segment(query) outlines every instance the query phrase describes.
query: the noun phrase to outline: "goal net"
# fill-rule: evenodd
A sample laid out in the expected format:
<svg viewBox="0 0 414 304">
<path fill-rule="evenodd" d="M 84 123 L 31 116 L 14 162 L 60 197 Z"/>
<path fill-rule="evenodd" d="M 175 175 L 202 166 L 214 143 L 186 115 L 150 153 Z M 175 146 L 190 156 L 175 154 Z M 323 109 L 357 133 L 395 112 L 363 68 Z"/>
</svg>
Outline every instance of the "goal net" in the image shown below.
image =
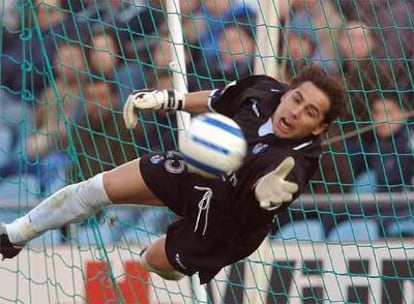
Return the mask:
<svg viewBox="0 0 414 304">
<path fill-rule="evenodd" d="M 170 210 L 127 205 L 107 208 L 83 222 L 49 232 L 31 242 L 16 259 L 0 262 L 0 303 L 354 303 L 414 303 L 414 249 L 413 134 L 414 3 L 409 0 L 324 1 L 320 0 L 115 0 L 36 0 L 32 1 L 0 1 L 1 22 L 0 81 L 0 222 L 10 222 L 65 185 L 83 180 L 147 153 L 176 149 L 179 131 L 186 127 L 187 113 L 169 113 L 147 112 L 138 114 L 138 127 L 127 131 L 122 118 L 122 108 L 129 93 L 134 89 L 155 88 L 175 88 L 189 92 L 223 87 L 231 81 L 251 74 L 268 74 L 287 84 L 305 64 L 314 64 L 342 77 L 347 89 L 349 110 L 331 128 L 323 138 L 323 152 L 319 169 L 302 196 L 283 214 L 277 216 L 268 237 L 250 257 L 224 269 L 208 284 L 201 285 L 195 276 L 176 282 L 166 281 L 143 270 L 138 259 L 140 250 L 165 232 L 168 225 L 178 219 Z"/>
</svg>

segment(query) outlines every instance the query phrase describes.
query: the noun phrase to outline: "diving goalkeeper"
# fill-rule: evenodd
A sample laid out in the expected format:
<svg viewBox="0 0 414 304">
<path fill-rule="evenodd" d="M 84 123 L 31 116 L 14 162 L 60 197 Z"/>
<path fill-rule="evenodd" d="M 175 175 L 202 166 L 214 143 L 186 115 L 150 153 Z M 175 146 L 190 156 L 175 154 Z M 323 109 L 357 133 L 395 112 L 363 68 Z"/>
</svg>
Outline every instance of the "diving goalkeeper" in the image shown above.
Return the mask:
<svg viewBox="0 0 414 304">
<path fill-rule="evenodd" d="M 324 133 L 335 118 L 344 111 L 346 104 L 345 91 L 340 79 L 329 75 L 316 66 L 309 66 L 300 72 L 288 86 L 268 76 L 254 75 L 229 83 L 226 88 L 185 94 L 171 90 L 149 90 L 135 91 L 128 97 L 123 110 L 126 128 L 134 128 L 137 123 L 137 111 L 151 110 L 182 110 L 195 114 L 211 111 L 220 113 L 232 118 L 240 125 L 248 144 L 248 153 L 242 166 L 237 171 L 217 179 L 208 179 L 188 171 L 185 163 L 179 153 L 175 151 L 145 155 L 111 170 L 97 175 L 85 181 L 67 186 L 56 192 L 25 215 L 8 224 L 0 224 L 0 252 L 4 258 L 12 258 L 17 255 L 28 241 L 51 229 L 55 229 L 67 224 L 83 220 L 106 206 L 113 204 L 137 204 L 151 206 L 166 206 L 181 218 L 168 227 L 166 234 L 155 241 L 141 252 L 141 263 L 148 272 L 153 272 L 166 279 L 177 280 L 184 276 L 198 273 L 201 283 L 209 282 L 223 267 L 246 257 L 256 250 L 268 233 L 275 215 L 285 210 L 307 184 L 316 171 L 321 153 L 320 135 Z"/>
</svg>

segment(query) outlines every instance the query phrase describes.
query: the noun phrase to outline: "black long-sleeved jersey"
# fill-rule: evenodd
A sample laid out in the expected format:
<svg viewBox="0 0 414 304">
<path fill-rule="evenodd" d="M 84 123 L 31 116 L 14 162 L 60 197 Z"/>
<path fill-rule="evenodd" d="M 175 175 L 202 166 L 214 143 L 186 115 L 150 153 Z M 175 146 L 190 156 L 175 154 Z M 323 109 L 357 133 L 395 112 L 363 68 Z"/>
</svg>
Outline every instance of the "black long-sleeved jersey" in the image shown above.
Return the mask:
<svg viewBox="0 0 414 304">
<path fill-rule="evenodd" d="M 275 211 L 270 212 L 261 208 L 256 200 L 253 187 L 258 179 L 276 168 L 286 157 L 291 156 L 295 159 L 295 167 L 286 179 L 299 184 L 299 190 L 294 197 L 297 197 L 315 173 L 321 152 L 321 145 L 319 137 L 312 136 L 297 140 L 290 140 L 278 138 L 273 132 L 271 117 L 279 104 L 283 94 L 288 90 L 287 86 L 268 76 L 260 76 L 254 75 L 231 83 L 222 90 L 213 91 L 210 97 L 209 104 L 211 110 L 229 116 L 239 124 L 244 134 L 248 144 L 248 152 L 243 165 L 235 174 L 227 177 L 228 181 L 221 185 L 216 185 L 217 189 L 226 186 L 222 191 L 214 191 L 222 197 L 216 199 L 222 201 L 231 201 L 232 203 L 222 205 L 232 210 L 222 210 L 227 214 L 234 220 L 240 222 L 234 227 L 249 229 L 256 226 L 262 226 L 266 223 L 270 223 L 276 213 L 285 209 L 290 203 L 285 204 Z M 218 180 L 215 184 L 221 184 Z M 236 213 L 236 217 L 230 215 Z"/>
<path fill-rule="evenodd" d="M 222 90 L 213 91 L 209 100 L 210 109 L 228 116 L 235 120 L 240 125 L 248 144 L 248 152 L 241 167 L 235 172 L 218 179 L 209 179 L 184 170 L 182 157 L 177 152 L 152 155 L 142 158 L 140 163 L 141 173 L 147 185 L 160 200 L 174 212 L 181 216 L 180 220 L 169 226 L 166 241 L 166 250 L 169 261 L 175 268 L 183 273 L 190 275 L 198 270 L 201 283 L 208 282 L 221 268 L 242 259 L 256 250 L 268 233 L 275 215 L 286 208 L 290 203 L 286 203 L 276 210 L 270 211 L 261 208 L 255 196 L 254 186 L 258 179 L 275 169 L 286 157 L 291 156 L 295 159 L 295 166 L 286 179 L 300 185 L 295 197 L 299 195 L 317 169 L 321 146 L 319 138 L 312 136 L 298 140 L 279 139 L 273 132 L 271 118 L 288 87 L 267 76 L 250 76 L 230 84 Z"/>
</svg>

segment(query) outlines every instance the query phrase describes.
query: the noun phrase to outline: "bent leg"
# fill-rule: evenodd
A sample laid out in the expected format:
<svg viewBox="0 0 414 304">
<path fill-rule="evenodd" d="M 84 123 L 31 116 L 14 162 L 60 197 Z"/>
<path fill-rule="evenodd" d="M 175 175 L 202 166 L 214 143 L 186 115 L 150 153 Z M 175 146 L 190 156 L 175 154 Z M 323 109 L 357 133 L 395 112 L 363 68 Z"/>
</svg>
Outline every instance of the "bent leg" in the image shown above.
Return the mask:
<svg viewBox="0 0 414 304">
<path fill-rule="evenodd" d="M 149 272 L 153 272 L 157 274 L 163 278 L 167 280 L 178 280 L 182 279 L 185 275 L 175 270 L 168 260 L 165 247 L 166 235 L 158 239 L 153 243 L 142 253 L 141 258 L 141 263 L 144 269 Z"/>
</svg>

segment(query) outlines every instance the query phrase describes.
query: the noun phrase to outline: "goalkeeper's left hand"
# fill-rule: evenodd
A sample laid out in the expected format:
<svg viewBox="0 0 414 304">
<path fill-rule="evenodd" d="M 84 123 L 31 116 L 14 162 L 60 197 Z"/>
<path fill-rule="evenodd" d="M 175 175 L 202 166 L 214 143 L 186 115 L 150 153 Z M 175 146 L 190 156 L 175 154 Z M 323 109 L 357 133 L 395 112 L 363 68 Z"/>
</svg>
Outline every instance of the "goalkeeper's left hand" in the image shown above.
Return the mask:
<svg viewBox="0 0 414 304">
<path fill-rule="evenodd" d="M 153 110 L 183 110 L 185 103 L 185 95 L 182 93 L 175 90 L 150 90 L 146 89 L 144 90 L 137 90 L 132 92 L 128 97 L 123 108 L 123 116 L 126 128 L 130 129 L 134 128 L 137 124 L 137 118 L 136 111 Z"/>
<path fill-rule="evenodd" d="M 280 207 L 283 203 L 292 201 L 294 195 L 299 189 L 298 184 L 284 180 L 291 171 L 295 165 L 294 157 L 287 157 L 280 163 L 276 169 L 262 177 L 255 183 L 255 195 L 261 207 L 267 210 L 274 210 Z"/>
</svg>

